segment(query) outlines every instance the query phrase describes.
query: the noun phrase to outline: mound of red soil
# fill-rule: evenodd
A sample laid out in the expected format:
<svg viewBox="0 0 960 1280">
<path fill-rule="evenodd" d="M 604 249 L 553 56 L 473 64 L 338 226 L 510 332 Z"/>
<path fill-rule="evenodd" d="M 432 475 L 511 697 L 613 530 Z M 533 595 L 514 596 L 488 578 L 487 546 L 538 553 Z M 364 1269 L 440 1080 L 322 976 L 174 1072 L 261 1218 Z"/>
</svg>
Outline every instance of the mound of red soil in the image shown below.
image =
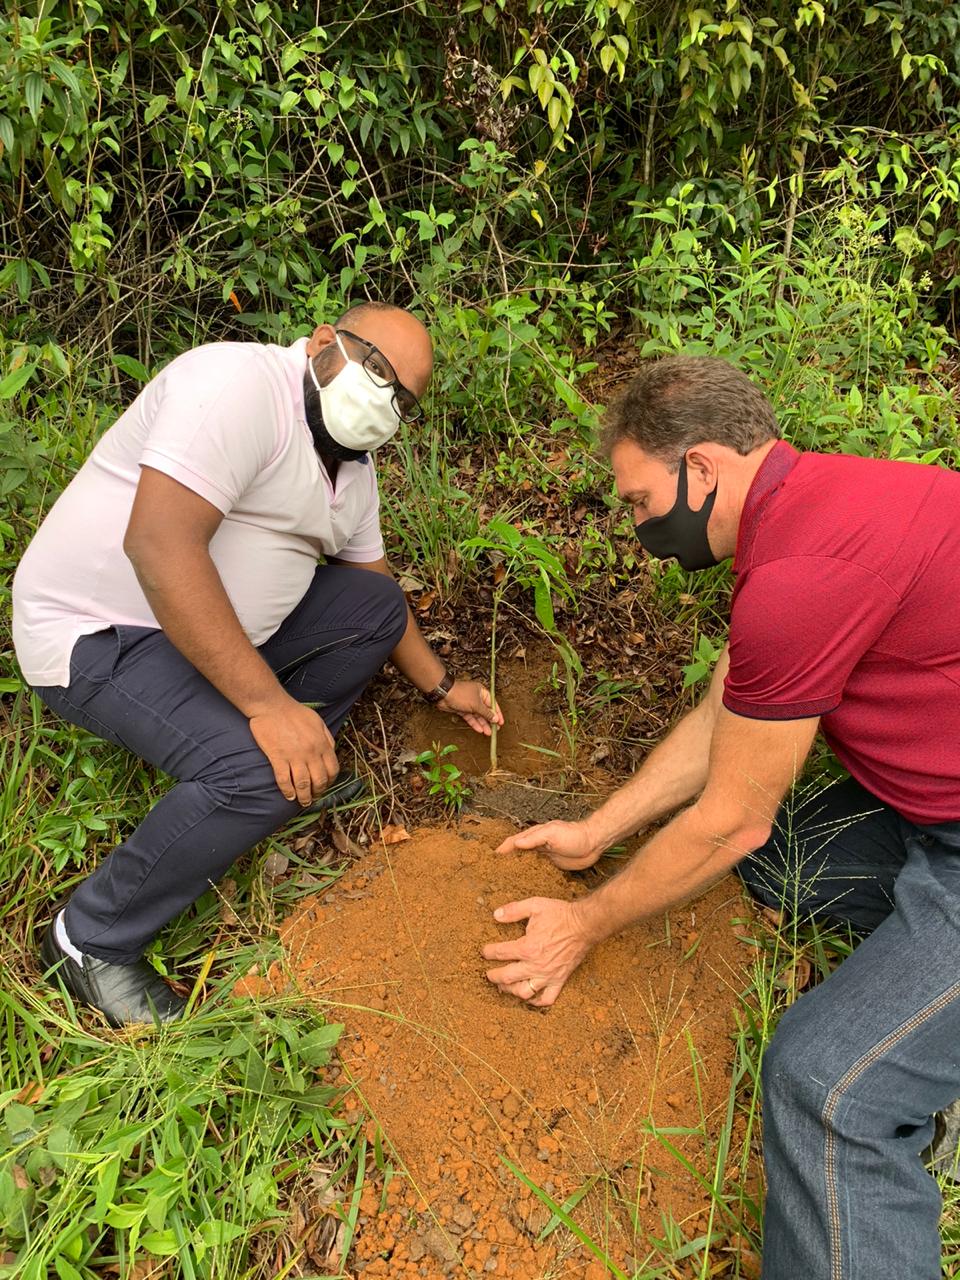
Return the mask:
<svg viewBox="0 0 960 1280">
<path fill-rule="evenodd" d="M 594 1251 L 556 1221 L 531 1183 L 559 1206 L 578 1194 L 568 1213 L 600 1252 L 629 1273 L 645 1259 L 659 1256 L 655 1241 L 674 1225 L 687 1240 L 703 1231 L 710 1200 L 691 1168 L 712 1179 L 730 1088 L 731 1035 L 738 995 L 747 985 L 748 953 L 736 934 L 746 910 L 739 887 L 730 879 L 693 904 L 643 925 L 597 949 L 573 976 L 553 1009 L 541 1013 L 499 993 L 484 977 L 483 944 L 522 929 L 493 922 L 494 907 L 530 895 L 568 898 L 586 890 L 579 878 L 566 876 L 537 854 L 497 855 L 492 851 L 511 829 L 495 821 L 467 818 L 457 831 L 430 830 L 368 854 L 326 895 L 308 901 L 281 929 L 294 980 L 347 1026 L 340 1047 L 343 1069 L 384 1135 L 404 1175 L 389 1181 L 383 1196 L 365 1192 L 353 1264 L 362 1276 L 423 1276 L 599 1277 L 608 1274 Z"/>
</svg>

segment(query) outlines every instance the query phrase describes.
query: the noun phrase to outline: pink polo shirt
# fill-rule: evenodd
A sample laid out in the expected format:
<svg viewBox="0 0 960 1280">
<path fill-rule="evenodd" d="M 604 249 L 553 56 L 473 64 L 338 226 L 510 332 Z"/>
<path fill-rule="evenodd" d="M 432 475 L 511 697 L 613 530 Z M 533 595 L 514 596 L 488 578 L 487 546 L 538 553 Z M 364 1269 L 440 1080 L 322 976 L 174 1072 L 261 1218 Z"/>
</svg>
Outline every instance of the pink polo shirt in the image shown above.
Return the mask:
<svg viewBox="0 0 960 1280">
<path fill-rule="evenodd" d="M 15 648 L 25 679 L 32 685 L 69 685 L 71 650 L 79 637 L 116 625 L 158 626 L 122 546 L 140 473 L 145 465 L 167 474 L 218 508 L 225 516 L 210 544 L 210 553 L 245 632 L 254 645 L 265 643 L 306 592 L 320 555 L 363 563 L 383 556 L 376 474 L 371 461 L 340 464 L 335 490 L 317 456 L 304 416 L 303 393 L 306 338 L 288 347 L 248 343 L 207 344 L 179 356 L 157 375 L 103 437 L 44 519 L 20 563 L 13 584 L 13 632 Z"/>
</svg>

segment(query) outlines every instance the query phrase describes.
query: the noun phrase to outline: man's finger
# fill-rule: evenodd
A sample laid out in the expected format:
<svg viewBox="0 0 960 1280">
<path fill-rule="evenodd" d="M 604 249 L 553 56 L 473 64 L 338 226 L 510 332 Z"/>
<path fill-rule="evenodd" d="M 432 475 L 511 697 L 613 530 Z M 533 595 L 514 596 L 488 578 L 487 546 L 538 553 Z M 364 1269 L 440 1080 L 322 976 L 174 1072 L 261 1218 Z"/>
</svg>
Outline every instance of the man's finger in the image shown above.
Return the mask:
<svg viewBox="0 0 960 1280">
<path fill-rule="evenodd" d="M 508 838 L 497 848 L 496 852 L 501 853 L 513 852 L 519 850 L 535 849 L 548 842 L 548 837 L 543 835 L 545 825 L 538 825 Z"/>
<path fill-rule="evenodd" d="M 579 870 L 591 864 L 585 855 L 568 855 L 547 850 L 546 855 L 553 864 L 559 869 L 571 871 Z"/>
<path fill-rule="evenodd" d="M 298 797 L 291 777 L 289 765 L 285 760 L 282 764 L 275 763 L 271 758 L 270 763 L 274 773 L 275 780 L 279 790 L 288 801 L 295 801 Z"/>
<path fill-rule="evenodd" d="M 297 801 L 304 807 L 310 804 L 313 798 L 313 786 L 311 776 L 304 766 L 298 766 L 293 774 L 293 779 Z"/>
<path fill-rule="evenodd" d="M 527 975 L 526 971 L 529 966 L 529 962 L 521 961 L 514 962 L 498 968 L 488 970 L 485 975 L 490 982 L 501 987 L 511 988 L 517 985 L 521 985 L 527 983 Z M 526 991 L 529 995 L 529 986 Z"/>
<path fill-rule="evenodd" d="M 332 781 L 337 775 L 340 769 L 339 763 L 332 740 L 330 740 L 321 751 L 320 756 L 320 762 L 327 774 L 328 781 Z"/>
<path fill-rule="evenodd" d="M 536 909 L 540 900 L 535 898 L 508 903 L 493 910 L 494 918 L 499 923 L 512 923 L 528 919 Z"/>
<path fill-rule="evenodd" d="M 311 761 L 310 768 L 312 798 L 316 799 L 327 789 L 335 776 L 328 773 L 322 760 Z"/>
<path fill-rule="evenodd" d="M 481 697 L 483 705 L 482 713 L 486 720 L 490 723 L 502 724 L 503 719 L 498 707 L 493 704 L 492 698 L 489 692 L 486 688 L 481 688 Z"/>
<path fill-rule="evenodd" d="M 482 948 L 483 959 L 495 961 L 515 961 L 523 959 L 526 955 L 526 950 L 524 946 L 525 938 L 520 938 L 513 940 L 489 943 Z"/>
</svg>

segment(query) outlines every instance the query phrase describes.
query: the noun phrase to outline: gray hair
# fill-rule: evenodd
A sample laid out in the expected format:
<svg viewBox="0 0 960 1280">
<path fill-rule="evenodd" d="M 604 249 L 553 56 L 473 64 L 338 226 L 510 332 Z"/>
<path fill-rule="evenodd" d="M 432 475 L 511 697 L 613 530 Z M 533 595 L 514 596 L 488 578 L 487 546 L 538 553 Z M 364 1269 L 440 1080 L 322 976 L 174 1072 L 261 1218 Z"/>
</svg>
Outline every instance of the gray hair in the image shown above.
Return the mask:
<svg viewBox="0 0 960 1280">
<path fill-rule="evenodd" d="M 721 358 L 674 356 L 643 361 L 638 372 L 604 413 L 600 447 L 605 458 L 620 441 L 630 441 L 669 466 L 676 467 L 688 449 L 699 443 L 711 442 L 727 446 L 743 456 L 781 434 L 770 402 L 745 374 Z"/>
</svg>

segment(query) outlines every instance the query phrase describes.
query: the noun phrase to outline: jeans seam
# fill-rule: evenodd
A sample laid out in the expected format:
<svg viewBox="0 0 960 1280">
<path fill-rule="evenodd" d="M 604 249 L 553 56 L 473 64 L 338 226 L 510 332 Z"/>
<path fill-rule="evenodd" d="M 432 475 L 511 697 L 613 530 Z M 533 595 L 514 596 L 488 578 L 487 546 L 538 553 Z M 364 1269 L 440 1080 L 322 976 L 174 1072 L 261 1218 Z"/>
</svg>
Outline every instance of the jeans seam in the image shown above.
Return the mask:
<svg viewBox="0 0 960 1280">
<path fill-rule="evenodd" d="M 78 723 L 82 719 L 97 727 L 99 733 L 107 742 L 117 743 L 118 737 L 115 729 L 109 726 L 97 716 L 93 714 L 74 700 L 67 696 L 68 687 L 47 686 L 56 689 L 57 699 L 71 709 L 78 719 L 73 722 Z M 81 728 L 85 727 L 80 723 Z"/>
<path fill-rule="evenodd" d="M 329 622 L 321 625 L 315 619 L 301 628 L 287 630 L 277 644 L 283 645 L 310 638 L 327 635 L 331 632 L 341 632 L 352 631 L 361 633 L 367 641 L 384 629 L 384 620 L 381 616 L 368 625 L 355 620 L 348 623 Z M 277 639 L 276 633 L 260 647 L 260 652 L 270 648 L 272 642 Z M 360 636 L 352 636 L 350 640 L 355 641 Z"/>
<path fill-rule="evenodd" d="M 152 705 L 144 702 L 127 691 L 111 677 L 103 683 L 108 686 L 125 701 L 142 712 L 144 711 L 168 732 L 173 731 L 183 741 L 188 743 L 203 756 L 207 764 L 216 762 L 216 756 L 200 741 L 191 734 L 184 732 L 181 728 L 164 716 L 158 714 Z M 133 753 L 139 755 L 138 751 Z M 234 787 L 234 791 L 239 789 Z"/>
<path fill-rule="evenodd" d="M 831 1280 L 843 1280 L 843 1259 L 840 1227 L 839 1198 L 836 1173 L 836 1139 L 833 1124 L 837 1109 L 844 1094 L 859 1078 L 887 1052 L 953 1000 L 960 994 L 960 981 L 944 992 L 924 1008 L 918 1011 L 859 1058 L 829 1092 L 821 1113 L 821 1119 L 826 1131 L 824 1154 L 824 1171 L 826 1186 L 831 1262 Z"/>
</svg>

